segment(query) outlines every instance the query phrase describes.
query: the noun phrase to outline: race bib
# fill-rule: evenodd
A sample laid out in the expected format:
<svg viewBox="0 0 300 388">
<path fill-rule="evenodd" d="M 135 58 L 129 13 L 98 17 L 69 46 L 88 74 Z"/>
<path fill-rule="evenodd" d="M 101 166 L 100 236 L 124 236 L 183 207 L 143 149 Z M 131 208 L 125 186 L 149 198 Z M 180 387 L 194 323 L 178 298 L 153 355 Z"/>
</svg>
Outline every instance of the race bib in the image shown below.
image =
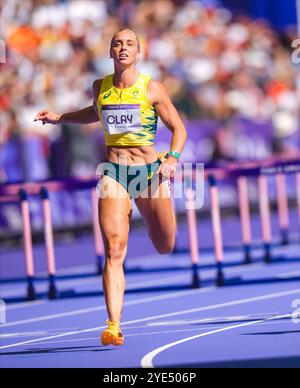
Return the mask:
<svg viewBox="0 0 300 388">
<path fill-rule="evenodd" d="M 138 131 L 143 129 L 141 119 L 140 104 L 119 104 L 117 105 L 106 105 L 102 106 L 102 117 L 103 123 L 108 133 L 112 135 Z"/>
</svg>

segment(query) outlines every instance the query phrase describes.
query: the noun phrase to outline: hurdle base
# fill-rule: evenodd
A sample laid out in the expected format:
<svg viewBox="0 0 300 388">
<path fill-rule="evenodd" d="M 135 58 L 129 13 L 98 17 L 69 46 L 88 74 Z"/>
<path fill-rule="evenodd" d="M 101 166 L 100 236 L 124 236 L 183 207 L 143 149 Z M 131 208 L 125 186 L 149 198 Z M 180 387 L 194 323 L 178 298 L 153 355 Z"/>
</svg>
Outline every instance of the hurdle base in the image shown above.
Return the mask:
<svg viewBox="0 0 300 388">
<path fill-rule="evenodd" d="M 225 284 L 225 280 L 224 276 L 223 271 L 218 271 L 217 274 L 216 285 L 219 287 L 223 287 Z"/>
<path fill-rule="evenodd" d="M 36 293 L 34 288 L 33 285 L 28 285 L 27 290 L 27 300 L 29 301 L 33 301 L 37 299 Z"/>
<path fill-rule="evenodd" d="M 55 279 L 54 275 L 49 275 L 49 281 L 48 298 L 50 300 L 54 300 L 59 298 L 59 294 L 56 287 L 55 283 Z"/>
<path fill-rule="evenodd" d="M 199 279 L 198 268 L 198 264 L 192 264 L 192 282 L 191 286 L 193 289 L 197 289 L 201 287 L 200 278 Z"/>
<path fill-rule="evenodd" d="M 271 251 L 271 245 L 268 243 L 264 245 L 264 251 L 265 249 L 264 257 L 264 261 L 266 264 L 270 264 L 272 262 Z"/>
<path fill-rule="evenodd" d="M 281 245 L 284 246 L 288 245 L 289 243 L 289 239 L 288 230 L 286 229 L 282 229 L 281 232 Z"/>
<path fill-rule="evenodd" d="M 216 266 L 217 266 L 217 270 L 216 285 L 219 287 L 221 287 L 225 285 L 225 279 L 223 271 L 223 263 L 219 262 L 218 262 Z"/>
<path fill-rule="evenodd" d="M 244 263 L 247 265 L 252 263 L 251 253 L 251 249 L 250 245 L 244 245 L 244 254 L 245 260 L 244 258 Z"/>
<path fill-rule="evenodd" d="M 57 290 L 55 286 L 50 286 L 48 292 L 48 299 L 50 300 L 54 300 L 59 298 L 59 295 Z"/>
<path fill-rule="evenodd" d="M 198 274 L 193 274 L 192 278 L 192 282 L 191 286 L 194 290 L 195 289 L 201 288 L 201 285 L 200 280 Z"/>
<path fill-rule="evenodd" d="M 27 300 L 30 301 L 36 300 L 37 298 L 34 286 L 34 277 L 32 276 L 28 276 L 27 279 Z"/>
</svg>

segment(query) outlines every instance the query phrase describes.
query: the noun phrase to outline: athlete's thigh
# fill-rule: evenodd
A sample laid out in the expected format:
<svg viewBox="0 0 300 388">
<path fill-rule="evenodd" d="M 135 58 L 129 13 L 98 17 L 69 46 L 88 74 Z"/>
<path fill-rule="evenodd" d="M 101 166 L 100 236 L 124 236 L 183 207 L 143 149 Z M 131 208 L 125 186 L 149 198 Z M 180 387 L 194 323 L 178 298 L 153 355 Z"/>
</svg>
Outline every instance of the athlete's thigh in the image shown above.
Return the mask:
<svg viewBox="0 0 300 388">
<path fill-rule="evenodd" d="M 123 242 L 128 240 L 129 229 L 132 217 L 132 209 L 130 197 L 125 189 L 120 184 L 110 177 L 104 176 L 100 183 L 100 188 L 98 185 L 99 205 L 99 222 L 105 246 L 114 239 L 117 239 Z"/>
<path fill-rule="evenodd" d="M 169 185 L 169 181 L 165 181 L 159 185 L 159 196 L 157 190 L 154 195 L 142 196 L 135 200 L 136 205 L 146 224 L 149 231 L 153 237 L 156 236 L 166 237 L 169 235 L 173 235 L 176 230 L 176 219 L 172 201 L 170 194 Z"/>
</svg>

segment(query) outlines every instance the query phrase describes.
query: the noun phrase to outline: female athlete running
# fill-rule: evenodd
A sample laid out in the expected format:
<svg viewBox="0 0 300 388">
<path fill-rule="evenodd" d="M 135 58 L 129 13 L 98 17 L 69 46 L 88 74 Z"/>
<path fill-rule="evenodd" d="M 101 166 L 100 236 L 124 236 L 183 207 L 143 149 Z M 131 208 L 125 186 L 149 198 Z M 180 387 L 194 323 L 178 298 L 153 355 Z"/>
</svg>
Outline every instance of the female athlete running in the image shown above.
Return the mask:
<svg viewBox="0 0 300 388">
<path fill-rule="evenodd" d="M 145 222 L 149 236 L 158 253 L 163 254 L 171 253 L 174 249 L 176 232 L 176 221 L 169 190 L 169 180 L 174 176 L 179 157 L 183 150 L 187 136 L 185 127 L 164 86 L 150 77 L 137 71 L 136 66 L 140 52 L 140 42 L 135 33 L 127 28 L 114 34 L 111 42 L 110 55 L 114 62 L 114 73 L 93 82 L 94 101 L 92 105 L 76 112 L 57 114 L 44 110 L 38 113 L 35 119 L 50 124 L 72 123 L 85 124 L 102 121 L 106 143 L 106 162 L 98 189 L 99 201 L 99 221 L 105 249 L 105 263 L 103 275 L 103 287 L 109 319 L 107 323 L 109 327 L 102 333 L 101 340 L 103 345 L 123 345 L 124 338 L 120 325 L 125 287 L 125 279 L 123 265 L 126 255 L 132 211 L 131 198 L 135 200 L 136 205 Z M 158 116 L 172 133 L 170 151 L 158 154 L 154 147 Z"/>
</svg>

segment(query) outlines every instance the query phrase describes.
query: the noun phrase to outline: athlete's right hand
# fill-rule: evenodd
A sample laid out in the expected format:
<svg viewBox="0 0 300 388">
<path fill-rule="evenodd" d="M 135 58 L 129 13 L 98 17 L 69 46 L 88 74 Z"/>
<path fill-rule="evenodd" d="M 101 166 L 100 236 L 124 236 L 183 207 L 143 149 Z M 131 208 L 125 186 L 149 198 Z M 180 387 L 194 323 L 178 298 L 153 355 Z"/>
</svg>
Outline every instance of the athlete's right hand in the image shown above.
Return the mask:
<svg viewBox="0 0 300 388">
<path fill-rule="evenodd" d="M 59 120 L 61 117 L 61 115 L 50 112 L 47 110 L 41 110 L 36 116 L 34 120 L 35 121 L 42 121 L 43 123 L 43 125 L 47 123 L 50 124 L 58 124 Z"/>
</svg>

